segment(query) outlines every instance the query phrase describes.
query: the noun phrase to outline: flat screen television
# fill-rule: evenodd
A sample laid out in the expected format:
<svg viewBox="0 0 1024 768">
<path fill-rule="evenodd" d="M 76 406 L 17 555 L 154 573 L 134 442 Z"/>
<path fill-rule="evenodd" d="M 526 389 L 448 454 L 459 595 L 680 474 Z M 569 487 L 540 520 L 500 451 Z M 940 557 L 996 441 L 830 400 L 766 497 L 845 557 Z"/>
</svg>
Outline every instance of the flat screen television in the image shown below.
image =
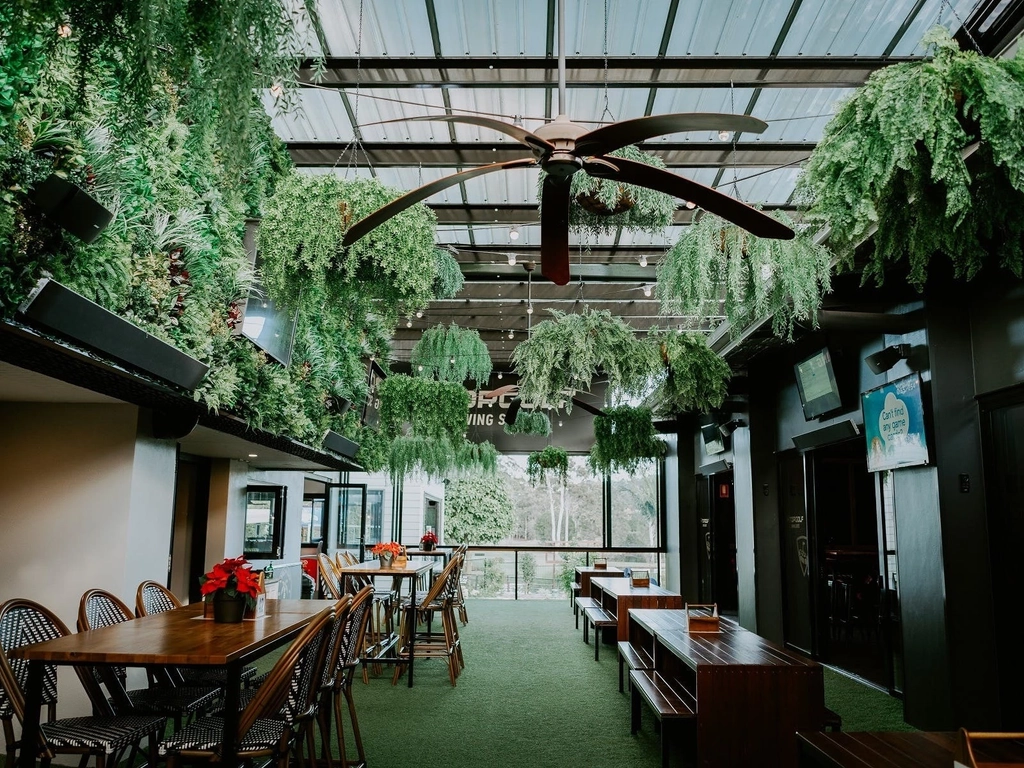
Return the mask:
<svg viewBox="0 0 1024 768">
<path fill-rule="evenodd" d="M 840 410 L 843 406 L 829 351 L 826 347 L 794 365 L 796 379 L 805 419 L 810 420 Z"/>
<path fill-rule="evenodd" d="M 297 310 L 286 311 L 276 306 L 272 299 L 268 298 L 262 285 L 258 280 L 254 280 L 236 331 L 248 338 L 270 357 L 285 366 L 290 365 L 297 322 Z M 257 249 L 258 220 L 247 219 L 243 241 L 243 246 L 258 274 L 261 264 Z"/>
<path fill-rule="evenodd" d="M 866 392 L 861 395 L 867 453 L 868 472 L 873 472 L 903 467 L 928 464 L 929 460 L 920 375 L 915 373 Z"/>
</svg>

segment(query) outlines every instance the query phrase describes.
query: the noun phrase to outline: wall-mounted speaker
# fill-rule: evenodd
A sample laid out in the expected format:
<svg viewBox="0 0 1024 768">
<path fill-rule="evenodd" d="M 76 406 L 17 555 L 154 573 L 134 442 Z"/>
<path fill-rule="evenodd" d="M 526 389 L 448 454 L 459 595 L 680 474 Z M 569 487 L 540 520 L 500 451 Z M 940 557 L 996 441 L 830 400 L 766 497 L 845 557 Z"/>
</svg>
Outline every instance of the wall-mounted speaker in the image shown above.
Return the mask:
<svg viewBox="0 0 1024 768">
<path fill-rule="evenodd" d="M 88 244 L 93 242 L 112 220 L 112 214 L 83 189 L 56 174 L 52 174 L 33 188 L 31 198 L 49 219 Z"/>
<path fill-rule="evenodd" d="M 199 415 L 195 413 L 189 413 L 177 411 L 173 412 L 154 410 L 151 423 L 153 437 L 160 439 L 169 439 L 178 440 L 190 434 L 198 424 Z"/>
<path fill-rule="evenodd" d="M 792 440 L 796 448 L 803 450 L 841 441 L 859 435 L 860 430 L 857 424 L 850 419 L 846 419 L 837 423 L 804 433 L 793 436 Z"/>
<path fill-rule="evenodd" d="M 360 448 L 359 444 L 347 438 L 332 430 L 328 430 L 323 440 L 323 447 L 346 458 L 354 459 L 356 454 Z"/>
</svg>

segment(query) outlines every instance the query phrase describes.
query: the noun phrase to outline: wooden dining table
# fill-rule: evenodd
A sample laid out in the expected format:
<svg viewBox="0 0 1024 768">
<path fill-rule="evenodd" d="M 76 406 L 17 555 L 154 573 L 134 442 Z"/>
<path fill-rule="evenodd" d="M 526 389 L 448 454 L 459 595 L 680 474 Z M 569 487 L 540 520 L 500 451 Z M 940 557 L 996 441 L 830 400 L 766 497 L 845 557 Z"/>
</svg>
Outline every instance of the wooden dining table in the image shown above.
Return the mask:
<svg viewBox="0 0 1024 768">
<path fill-rule="evenodd" d="M 682 596 L 656 585 L 642 587 L 633 585 L 630 578 L 600 577 L 592 576 L 589 583 L 590 591 L 588 595 L 617 617 L 616 640 L 621 641 L 629 639 L 628 612 L 632 609 L 682 609 L 684 604 Z"/>
<path fill-rule="evenodd" d="M 417 617 L 416 586 L 420 576 L 431 571 L 434 565 L 433 560 L 418 560 L 408 559 L 404 565 L 381 566 L 377 560 L 369 561 L 343 567 L 339 570 L 343 582 L 347 581 L 344 576 L 373 577 L 388 577 L 396 579 L 407 579 L 409 583 L 409 598 L 411 607 L 407 614 L 409 636 L 408 687 L 413 687 L 414 679 L 415 635 Z M 375 658 L 374 661 L 378 662 L 390 660 L 383 658 Z M 397 649 L 396 658 L 399 654 L 401 649 Z M 397 658 L 393 660 L 397 663 Z"/>
<path fill-rule="evenodd" d="M 200 602 L 177 609 L 13 649 L 10 656 L 27 660 L 26 704 L 22 743 L 32 743 L 38 739 L 44 671 L 46 665 L 72 666 L 85 665 L 108 669 L 112 666 L 152 667 L 177 666 L 204 668 L 222 668 L 226 670 L 223 743 L 223 764 L 235 765 L 238 748 L 235 737 L 238 728 L 241 670 L 246 664 L 291 640 L 319 613 L 335 603 L 331 600 L 268 600 L 264 617 L 231 624 L 219 623 L 204 617 L 204 604 Z M 130 701 L 113 674 L 104 674 L 104 680 L 121 713 L 130 710 Z M 35 756 L 32 749 L 21 749 L 19 768 L 34 768 Z M 112 707 L 105 714 L 116 714 Z"/>
</svg>

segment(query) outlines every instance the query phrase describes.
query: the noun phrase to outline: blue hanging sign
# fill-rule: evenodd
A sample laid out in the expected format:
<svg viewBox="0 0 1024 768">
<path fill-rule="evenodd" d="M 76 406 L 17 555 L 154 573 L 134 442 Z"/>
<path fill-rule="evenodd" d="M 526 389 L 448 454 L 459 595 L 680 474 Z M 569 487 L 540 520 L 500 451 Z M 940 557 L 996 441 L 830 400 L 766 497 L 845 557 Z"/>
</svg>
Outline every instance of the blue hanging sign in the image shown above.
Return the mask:
<svg viewBox="0 0 1024 768">
<path fill-rule="evenodd" d="M 915 373 L 862 394 L 864 429 L 867 445 L 867 457 L 868 471 L 873 472 L 909 466 L 929 464 L 920 375 Z"/>
</svg>

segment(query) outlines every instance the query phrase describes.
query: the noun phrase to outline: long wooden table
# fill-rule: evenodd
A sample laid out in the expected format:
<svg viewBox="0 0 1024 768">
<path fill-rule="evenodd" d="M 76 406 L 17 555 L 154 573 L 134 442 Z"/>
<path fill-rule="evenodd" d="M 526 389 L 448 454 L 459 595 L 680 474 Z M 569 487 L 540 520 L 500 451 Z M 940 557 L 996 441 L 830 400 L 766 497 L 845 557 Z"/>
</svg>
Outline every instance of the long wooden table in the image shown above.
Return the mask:
<svg viewBox="0 0 1024 768">
<path fill-rule="evenodd" d="M 407 613 L 409 637 L 408 687 L 413 687 L 414 677 L 415 641 L 417 614 L 416 591 L 416 584 L 419 576 L 429 572 L 434 566 L 433 560 L 409 560 L 402 566 L 381 567 L 377 560 L 364 562 L 354 565 L 344 567 L 339 571 L 343 577 L 347 575 L 366 577 L 374 577 L 378 576 L 409 580 L 409 596 L 411 609 Z M 386 659 L 378 658 L 374 661 L 386 661 Z"/>
<path fill-rule="evenodd" d="M 592 577 L 623 577 L 625 573 L 623 569 L 612 567 L 598 568 L 591 566 L 576 566 L 574 570 L 575 581 L 580 584 L 580 590 L 579 595 L 583 597 L 590 597 L 590 581 Z"/>
<path fill-rule="evenodd" d="M 222 624 L 203 617 L 203 603 L 195 603 L 182 608 L 14 649 L 10 656 L 28 660 L 23 743 L 34 743 L 38 738 L 44 665 L 161 666 L 221 667 L 227 670 L 224 716 L 224 765 L 235 765 L 238 746 L 235 740 L 238 725 L 241 670 L 246 664 L 294 638 L 319 612 L 335 604 L 330 600 L 268 600 L 265 617 L 234 624 Z M 21 749 L 19 768 L 33 768 L 35 760 L 33 749 Z M 119 707 L 131 708 L 124 690 L 114 685 L 111 691 Z"/>
<path fill-rule="evenodd" d="M 685 611 L 655 610 L 630 610 L 629 615 L 629 637 L 632 643 L 648 643 L 657 673 L 694 694 L 696 701 L 698 758 L 699 766 L 719 768 L 726 766 L 797 766 L 796 730 L 820 730 L 824 716 L 824 695 L 822 667 L 815 662 L 792 653 L 723 619 L 718 633 L 691 633 L 686 630 Z"/>
<path fill-rule="evenodd" d="M 797 735 L 801 768 L 872 768 L 877 765 L 898 768 L 952 768 L 958 734 L 954 732 L 918 732 L 846 732 L 842 733 L 802 732 Z M 1024 744 L 1020 741 L 975 741 L 974 751 L 979 763 L 1003 765 L 1024 765 Z"/>
<path fill-rule="evenodd" d="M 615 615 L 617 620 L 617 640 L 627 640 L 629 635 L 628 612 L 632 609 L 681 609 L 684 605 L 681 595 L 669 591 L 659 586 L 633 587 L 629 578 L 591 577 L 589 596 L 600 603 L 602 607 Z"/>
</svg>

